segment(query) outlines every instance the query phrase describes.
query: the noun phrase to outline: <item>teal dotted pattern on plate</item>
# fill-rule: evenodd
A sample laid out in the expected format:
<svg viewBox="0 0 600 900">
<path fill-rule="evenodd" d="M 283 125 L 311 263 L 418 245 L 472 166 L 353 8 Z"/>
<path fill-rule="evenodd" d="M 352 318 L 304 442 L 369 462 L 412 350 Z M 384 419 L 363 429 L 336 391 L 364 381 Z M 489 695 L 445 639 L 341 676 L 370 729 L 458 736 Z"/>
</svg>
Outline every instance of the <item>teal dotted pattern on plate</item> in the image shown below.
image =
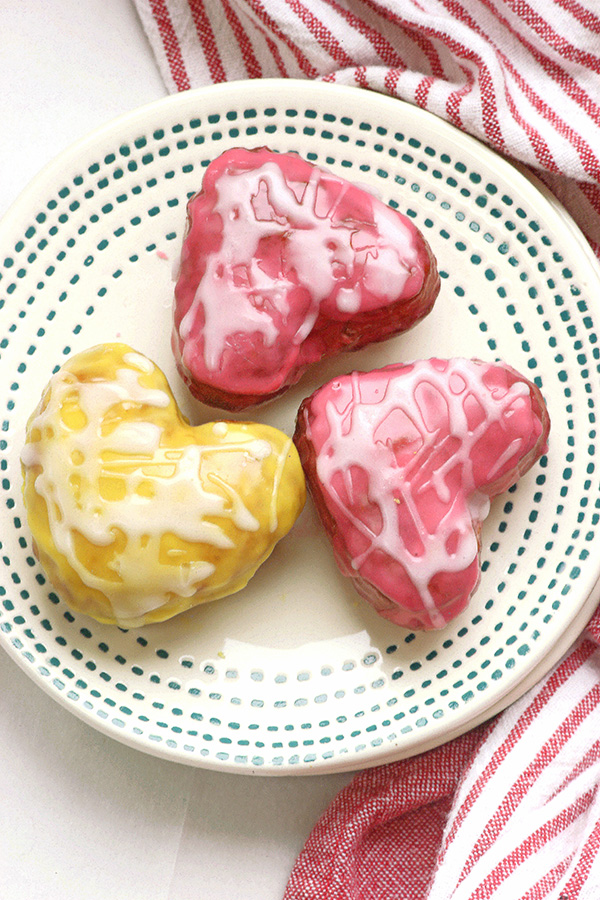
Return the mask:
<svg viewBox="0 0 600 900">
<path fill-rule="evenodd" d="M 98 134 L 62 159 L 15 208 L 1 234 L 0 305 L 0 362 L 7 387 L 0 440 L 3 516 L 0 639 L 34 680 L 96 727 L 136 747 L 184 762 L 221 769 L 275 773 L 355 768 L 419 750 L 484 717 L 546 659 L 586 603 L 598 573 L 593 550 L 598 538 L 599 494 L 595 460 L 598 377 L 597 316 L 580 256 L 565 256 L 563 234 L 541 216 L 547 201 L 532 188 L 531 195 L 471 142 L 449 141 L 443 125 L 399 104 L 353 92 L 296 85 L 293 92 L 266 86 L 207 91 L 159 104 Z M 296 571 L 287 601 L 251 595 L 255 617 L 266 634 L 280 611 L 289 640 L 270 646 L 238 605 L 189 613 L 174 622 L 137 631 L 105 627 L 71 612 L 50 587 L 36 561 L 22 508 L 19 457 L 25 422 L 50 374 L 72 353 L 103 340 L 122 338 L 155 358 L 174 380 L 169 348 L 171 278 L 185 225 L 185 202 L 199 187 L 206 164 L 227 147 L 241 145 L 291 150 L 368 186 L 415 221 L 435 250 L 442 278 L 442 291 L 433 315 L 409 335 L 360 357 L 377 366 L 399 351 L 406 357 L 459 354 L 507 360 L 537 382 L 548 400 L 552 418 L 551 450 L 525 479 L 495 503 L 482 537 L 482 583 L 468 611 L 440 634 L 414 634 L 388 625 L 359 603 L 355 608 L 345 583 L 343 597 L 319 596 L 304 604 L 305 578 Z M 332 614 L 321 641 L 311 623 L 323 604 L 338 605 L 339 633 Z"/>
</svg>

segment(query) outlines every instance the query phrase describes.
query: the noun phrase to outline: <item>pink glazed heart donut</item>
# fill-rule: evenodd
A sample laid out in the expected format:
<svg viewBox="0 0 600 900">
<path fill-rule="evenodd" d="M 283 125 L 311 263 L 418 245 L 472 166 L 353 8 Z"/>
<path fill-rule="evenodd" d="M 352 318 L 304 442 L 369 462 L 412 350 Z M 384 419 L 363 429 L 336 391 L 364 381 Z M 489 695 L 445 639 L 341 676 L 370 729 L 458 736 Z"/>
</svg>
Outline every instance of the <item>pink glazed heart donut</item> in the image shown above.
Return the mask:
<svg viewBox="0 0 600 900">
<path fill-rule="evenodd" d="M 352 579 L 356 589 L 380 614 L 400 626 L 424 630 L 441 628 L 464 609 L 480 581 L 480 531 L 492 498 L 514 484 L 546 450 L 550 418 L 539 388 L 509 366 L 465 359 L 432 359 L 339 377 L 326 384 L 304 401 L 298 414 L 295 438 L 310 491 L 342 572 Z"/>
<path fill-rule="evenodd" d="M 235 149 L 226 152 L 207 166 L 201 191 L 188 202 L 187 224 L 175 294 L 172 346 L 180 373 L 196 399 L 234 411 L 271 399 L 299 380 L 306 368 L 317 360 L 388 338 L 412 327 L 430 311 L 439 291 L 439 277 L 432 252 L 413 222 L 362 189 L 292 154 L 278 154 L 264 148 L 255 150 Z"/>
</svg>

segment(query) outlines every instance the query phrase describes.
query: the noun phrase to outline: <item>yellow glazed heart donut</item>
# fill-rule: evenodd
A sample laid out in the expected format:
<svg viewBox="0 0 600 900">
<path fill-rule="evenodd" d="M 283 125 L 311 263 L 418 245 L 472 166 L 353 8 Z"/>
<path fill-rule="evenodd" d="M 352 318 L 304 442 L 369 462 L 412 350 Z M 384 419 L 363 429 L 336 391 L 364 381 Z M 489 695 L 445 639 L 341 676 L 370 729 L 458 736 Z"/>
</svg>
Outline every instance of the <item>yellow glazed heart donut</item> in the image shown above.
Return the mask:
<svg viewBox="0 0 600 900">
<path fill-rule="evenodd" d="M 219 421 L 193 427 L 182 416 L 163 373 L 149 359 L 124 344 L 101 344 L 70 358 L 50 381 L 28 423 L 22 458 L 24 500 L 36 554 L 52 583 L 71 607 L 100 621 L 130 627 L 165 620 L 193 606 L 241 590 L 298 518 L 305 501 L 305 482 L 296 449 L 290 439 L 279 430 L 262 424 Z"/>
</svg>

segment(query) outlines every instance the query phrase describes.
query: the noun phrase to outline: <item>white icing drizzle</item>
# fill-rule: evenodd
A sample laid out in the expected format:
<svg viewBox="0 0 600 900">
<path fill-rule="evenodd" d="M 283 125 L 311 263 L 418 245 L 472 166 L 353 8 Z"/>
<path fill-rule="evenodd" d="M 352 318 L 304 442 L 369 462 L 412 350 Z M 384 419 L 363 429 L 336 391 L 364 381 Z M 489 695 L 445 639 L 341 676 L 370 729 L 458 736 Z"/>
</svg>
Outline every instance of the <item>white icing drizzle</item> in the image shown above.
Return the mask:
<svg viewBox="0 0 600 900">
<path fill-rule="evenodd" d="M 277 504 L 277 500 L 280 488 L 284 470 L 287 460 L 289 451 L 293 443 L 291 438 L 288 438 L 283 447 L 278 458 L 273 480 L 273 488 L 271 496 L 270 511 L 270 532 L 273 533 L 278 529 Z"/>
<path fill-rule="evenodd" d="M 262 461 L 275 451 L 267 440 L 251 437 L 211 446 L 192 444 L 177 448 L 160 447 L 162 429 L 154 423 L 132 419 L 119 422 L 110 430 L 110 414 L 120 405 L 166 409 L 171 401 L 166 391 L 145 387 L 139 383 L 140 373 L 150 374 L 154 367 L 146 358 L 134 353 L 123 356 L 125 361 L 136 368 L 118 368 L 114 381 L 79 381 L 65 369 L 51 379 L 47 406 L 31 420 L 28 433 L 53 434 L 52 441 L 29 440 L 20 457 L 26 467 L 39 467 L 34 489 L 46 502 L 53 542 L 86 584 L 109 594 L 118 621 L 133 620 L 162 605 L 169 593 L 189 598 L 216 568 L 209 561 L 178 562 L 178 550 L 171 551 L 172 566 L 158 565 L 162 536 L 169 531 L 185 541 L 204 543 L 224 550 L 234 545 L 221 526 L 208 518 L 230 519 L 241 531 L 255 532 L 261 526 L 234 488 L 213 472 L 212 454 L 238 453 L 247 464 L 249 460 Z M 76 555 L 75 536 L 78 532 L 94 545 L 108 547 L 115 541 L 115 529 L 125 533 L 127 546 L 114 556 L 110 581 L 84 567 Z M 75 398 L 87 421 L 77 430 L 69 430 L 61 419 L 61 407 Z M 105 499 L 101 493 L 102 479 L 118 479 L 121 493 L 120 499 Z M 227 423 L 216 423 L 212 432 L 221 437 L 227 436 Z M 205 490 L 201 483 L 206 478 L 221 489 L 220 494 Z"/>
<path fill-rule="evenodd" d="M 216 436 L 220 437 L 224 437 L 227 433 L 228 428 L 226 422 L 221 421 L 213 423 L 213 432 Z"/>
<path fill-rule="evenodd" d="M 418 252 L 411 233 L 394 211 L 379 202 L 373 205 L 374 225 L 362 227 L 358 223 L 334 222 L 336 207 L 347 187 L 343 185 L 333 207 L 329 204 L 325 189 L 320 188 L 321 171 L 315 167 L 308 184 L 289 185 L 280 167 L 275 162 L 268 162 L 254 171 L 221 174 L 215 210 L 223 221 L 222 245 L 218 252 L 211 254 L 191 305 L 179 326 L 184 363 L 193 350 L 192 335 L 199 307 L 204 311 L 204 361 L 208 370 L 217 371 L 228 336 L 237 333 L 260 333 L 268 347 L 277 340 L 279 332 L 270 310 L 276 309 L 284 319 L 290 313 L 286 292 L 295 285 L 280 271 L 275 278 L 261 268 L 256 258 L 260 240 L 273 235 L 286 236 L 286 253 L 289 267 L 294 270 L 299 283 L 309 292 L 311 304 L 292 338 L 294 344 L 301 344 L 313 328 L 321 303 L 331 295 L 341 278 L 353 278 L 357 266 L 363 267 L 364 285 L 385 302 L 400 296 L 407 280 L 418 264 Z M 361 305 L 362 291 L 359 283 L 349 288 L 342 283 L 335 299 L 340 312 L 357 312 Z M 246 301 L 236 304 L 235 315 L 230 314 L 232 292 Z"/>
<path fill-rule="evenodd" d="M 154 370 L 154 364 L 148 358 L 141 354 L 131 350 L 123 355 L 123 360 L 128 366 L 136 369 L 145 374 L 151 374 Z"/>
<path fill-rule="evenodd" d="M 351 377 L 351 394 L 341 391 L 326 403 L 325 411 L 330 433 L 317 455 L 317 474 L 330 500 L 368 542 L 367 548 L 350 561 L 357 573 L 369 555 L 379 549 L 398 561 L 406 570 L 418 591 L 435 628 L 446 624 L 429 590 L 430 581 L 437 572 L 461 572 L 477 557 L 478 545 L 472 522 L 481 522 L 489 512 L 490 500 L 474 483 L 471 453 L 477 442 L 493 422 L 511 414 L 522 399 L 529 396 L 529 386 L 523 382 L 515 382 L 502 397 L 496 390 L 492 395 L 482 380 L 488 367 L 456 359 L 449 361 L 449 369 L 446 373 L 422 361 L 400 376 L 379 381 L 379 391 L 362 383 L 355 372 Z M 332 483 L 336 475 L 343 477 L 347 497 L 352 497 L 351 469 L 355 466 L 368 472 L 368 500 L 379 508 L 382 524 L 378 533 L 351 511 Z M 377 432 L 390 416 L 398 416 L 399 410 L 406 428 L 397 437 L 410 442 L 410 454 L 399 467 L 389 436 L 386 443 L 376 439 Z M 489 483 L 510 458 L 518 459 L 528 434 L 497 447 L 498 458 L 489 460 Z M 422 553 L 411 552 L 398 525 L 398 501 L 409 515 L 422 546 Z M 423 504 L 427 504 L 426 492 L 432 491 L 436 500 L 448 507 L 431 534 L 423 520 Z M 428 457 L 435 452 L 443 461 L 445 448 L 451 448 L 448 456 L 416 491 L 412 481 L 415 474 L 421 474 Z M 473 427 L 468 421 L 465 406 L 467 399 L 476 401 L 482 409 L 478 423 Z M 460 469 L 461 490 L 451 489 L 446 479 Z"/>
</svg>

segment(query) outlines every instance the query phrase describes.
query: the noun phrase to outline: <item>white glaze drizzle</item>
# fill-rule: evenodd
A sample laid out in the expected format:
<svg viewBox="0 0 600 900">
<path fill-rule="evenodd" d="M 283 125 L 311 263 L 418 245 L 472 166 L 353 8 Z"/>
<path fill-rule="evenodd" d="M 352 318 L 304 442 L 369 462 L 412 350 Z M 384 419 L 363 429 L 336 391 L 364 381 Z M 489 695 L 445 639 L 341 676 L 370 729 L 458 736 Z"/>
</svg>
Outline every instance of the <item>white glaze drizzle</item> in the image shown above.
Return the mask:
<svg viewBox="0 0 600 900">
<path fill-rule="evenodd" d="M 472 563 L 478 552 L 478 541 L 471 522 L 482 522 L 489 512 L 490 499 L 474 486 L 471 453 L 477 442 L 493 422 L 511 414 L 516 404 L 530 394 L 526 382 L 515 382 L 503 396 L 492 395 L 482 380 L 487 367 L 469 364 L 467 360 L 450 360 L 450 378 L 456 377 L 453 390 L 448 390 L 449 375 L 430 366 L 427 361 L 416 363 L 413 369 L 398 377 L 397 386 L 392 388 L 393 374 L 387 382 L 381 379 L 382 390 L 366 398 L 362 395 L 359 375 L 353 373 L 351 394 L 344 409 L 340 411 L 334 400 L 328 400 L 325 409 L 330 434 L 317 455 L 317 475 L 330 500 L 368 541 L 367 549 L 350 562 L 357 573 L 369 555 L 378 548 L 398 561 L 406 570 L 418 591 L 435 628 L 446 624 L 430 593 L 429 585 L 436 572 L 460 572 Z M 377 534 L 351 511 L 331 482 L 337 473 L 342 475 L 348 496 L 352 493 L 351 469 L 354 465 L 368 472 L 369 500 L 380 509 L 382 528 Z M 400 469 L 392 448 L 373 440 L 378 428 L 395 410 L 400 410 L 415 427 L 412 459 Z M 434 448 L 438 451 L 455 438 L 460 439 L 450 457 L 433 472 L 430 480 L 415 494 L 410 480 Z M 430 488 L 441 503 L 451 504 L 432 534 L 423 523 L 418 496 Z M 397 502 L 392 491 L 399 495 L 423 544 L 422 555 L 411 553 L 398 526 Z M 498 459 L 490 459 L 490 483 L 503 463 L 519 453 L 526 435 L 507 446 L 498 446 Z M 475 398 L 485 412 L 478 425 L 470 428 L 464 406 L 467 397 Z M 461 471 L 462 492 L 451 492 L 446 481 L 447 474 L 458 465 Z M 436 424 L 435 403 L 442 403 L 447 412 L 447 426 Z"/>
<path fill-rule="evenodd" d="M 166 391 L 141 386 L 138 373 L 151 374 L 154 365 L 138 354 L 128 354 L 123 358 L 137 369 L 119 368 L 113 381 L 80 381 L 64 369 L 52 377 L 47 407 L 31 420 L 29 431 L 44 435 L 51 428 L 56 438 L 47 445 L 36 440 L 25 444 L 21 457 L 25 467 L 39 467 L 34 488 L 46 502 L 53 542 L 86 584 L 101 591 L 109 590 L 116 619 L 123 621 L 135 619 L 163 604 L 168 593 L 191 597 L 200 583 L 214 572 L 214 564 L 202 560 L 178 563 L 176 550 L 172 551 L 173 566 L 158 566 L 161 536 L 168 531 L 186 541 L 204 543 L 226 550 L 234 545 L 223 529 L 209 518 L 230 519 L 240 531 L 255 532 L 261 525 L 232 486 L 212 471 L 211 453 L 239 454 L 244 463 L 264 460 L 275 451 L 269 441 L 258 438 L 219 443 L 218 447 L 192 444 L 177 449 L 160 447 L 161 427 L 145 421 L 123 421 L 108 431 L 105 418 L 118 404 L 165 409 L 171 401 Z M 115 539 L 114 529 L 122 531 L 128 539 L 124 551 L 115 556 L 113 567 L 115 580 L 110 582 L 88 570 L 77 558 L 73 537 L 78 532 L 96 546 L 109 546 Z M 80 430 L 70 431 L 61 421 L 61 406 L 75 397 L 88 422 Z M 98 488 L 102 479 L 116 476 L 123 485 L 124 496 L 119 500 L 103 499 Z M 203 476 L 221 489 L 221 494 L 206 491 L 201 484 Z M 227 423 L 216 423 L 212 431 L 221 438 L 227 435 Z M 131 463 L 131 470 L 123 477 L 123 463 Z"/>
<path fill-rule="evenodd" d="M 277 500 L 289 451 L 293 443 L 291 438 L 288 438 L 283 447 L 280 453 L 273 478 L 273 488 L 271 496 L 270 509 L 270 532 L 273 533 L 277 530 L 278 525 L 277 508 Z"/>
<path fill-rule="evenodd" d="M 204 361 L 208 370 L 217 371 L 228 336 L 237 333 L 261 333 L 267 346 L 274 343 L 280 333 L 268 309 L 277 308 L 284 318 L 288 315 L 287 292 L 294 285 L 282 273 L 275 279 L 263 271 L 256 259 L 259 241 L 272 235 L 286 235 L 286 252 L 289 265 L 295 270 L 299 283 L 310 292 L 311 304 L 292 339 L 295 344 L 301 344 L 313 328 L 321 304 L 333 291 L 340 276 L 352 278 L 356 264 L 364 266 L 364 285 L 385 302 L 400 296 L 407 280 L 418 264 L 418 252 L 411 233 L 394 211 L 379 202 L 372 207 L 377 235 L 356 223 L 334 222 L 335 208 L 346 188 L 342 187 L 334 205 L 329 206 L 324 189 L 319 189 L 321 172 L 315 167 L 308 184 L 289 185 L 280 167 L 269 161 L 257 170 L 239 173 L 225 173 L 220 176 L 215 210 L 223 221 L 222 247 L 208 258 L 205 273 L 198 286 L 192 304 L 179 325 L 184 363 L 193 348 L 192 334 L 199 306 L 204 310 Z M 352 288 L 341 288 L 336 297 L 340 312 L 356 312 L 361 306 L 362 289 L 359 284 Z M 236 305 L 234 317 L 231 311 L 232 292 L 247 299 L 245 303 Z"/>
</svg>

